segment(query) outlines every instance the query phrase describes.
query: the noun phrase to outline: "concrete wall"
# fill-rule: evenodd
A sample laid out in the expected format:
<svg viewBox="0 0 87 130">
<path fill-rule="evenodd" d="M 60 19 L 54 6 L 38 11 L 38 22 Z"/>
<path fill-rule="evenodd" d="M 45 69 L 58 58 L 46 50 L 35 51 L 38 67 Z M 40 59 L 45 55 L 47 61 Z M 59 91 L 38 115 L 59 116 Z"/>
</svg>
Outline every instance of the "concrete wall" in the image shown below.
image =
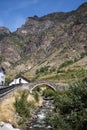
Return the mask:
<svg viewBox="0 0 87 130">
<path fill-rule="evenodd" d="M 0 72 L 0 85 L 4 85 L 5 83 L 5 74 L 2 72 Z"/>
</svg>

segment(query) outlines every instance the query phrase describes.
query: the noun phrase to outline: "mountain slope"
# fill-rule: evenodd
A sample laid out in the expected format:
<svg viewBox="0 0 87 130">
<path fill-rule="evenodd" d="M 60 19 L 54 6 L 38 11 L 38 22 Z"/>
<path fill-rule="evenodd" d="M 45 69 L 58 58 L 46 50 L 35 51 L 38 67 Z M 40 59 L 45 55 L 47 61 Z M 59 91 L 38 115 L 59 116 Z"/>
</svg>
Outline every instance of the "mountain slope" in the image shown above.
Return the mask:
<svg viewBox="0 0 87 130">
<path fill-rule="evenodd" d="M 22 72 L 26 72 L 30 75 L 33 75 L 37 69 L 41 68 L 43 66 L 50 66 L 50 68 L 54 67 L 58 69 L 59 66 L 66 61 L 72 61 L 72 63 L 77 62 L 75 61 L 82 60 L 87 54 L 87 3 L 85 3 L 82 5 L 75 11 L 70 12 L 66 13 L 62 12 L 49 14 L 45 16 L 41 17 L 36 16 L 32 17 L 28 17 L 24 25 L 23 25 L 14 32 L 12 34 L 10 31 L 4 32 L 4 36 L 3 34 L 2 36 L 3 32 L 0 28 L 0 37 L 1 35 L 0 42 L 0 63 L 7 68 L 7 74 L 13 75 L 14 74 Z M 9 74 L 9 69 L 13 70 Z"/>
</svg>

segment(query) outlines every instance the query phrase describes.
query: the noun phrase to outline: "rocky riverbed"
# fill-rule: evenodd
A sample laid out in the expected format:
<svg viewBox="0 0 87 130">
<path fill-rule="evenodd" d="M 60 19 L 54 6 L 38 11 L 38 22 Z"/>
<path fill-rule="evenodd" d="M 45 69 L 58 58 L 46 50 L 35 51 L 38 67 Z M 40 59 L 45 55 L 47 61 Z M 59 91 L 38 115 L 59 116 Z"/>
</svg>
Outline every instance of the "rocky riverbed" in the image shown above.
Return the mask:
<svg viewBox="0 0 87 130">
<path fill-rule="evenodd" d="M 52 129 L 52 127 L 51 126 L 46 124 L 45 120 L 46 114 L 48 111 L 53 111 L 54 107 L 53 102 L 53 100 L 47 99 L 46 101 L 46 98 L 43 102 L 42 106 L 36 108 L 33 112 L 29 122 L 27 123 L 26 124 L 26 128 L 24 129 L 29 130 L 43 130 Z"/>
<path fill-rule="evenodd" d="M 53 111 L 54 107 L 53 102 L 55 102 L 51 99 L 43 99 L 43 102 L 41 106 L 36 107 L 36 108 L 33 112 L 29 120 L 30 121 L 25 124 L 25 128 L 23 130 L 43 130 L 52 129 L 52 127 L 45 122 L 46 113 L 49 111 Z M 15 128 L 9 123 L 0 122 L 0 130 L 20 130 L 22 129 L 16 128 Z"/>
</svg>

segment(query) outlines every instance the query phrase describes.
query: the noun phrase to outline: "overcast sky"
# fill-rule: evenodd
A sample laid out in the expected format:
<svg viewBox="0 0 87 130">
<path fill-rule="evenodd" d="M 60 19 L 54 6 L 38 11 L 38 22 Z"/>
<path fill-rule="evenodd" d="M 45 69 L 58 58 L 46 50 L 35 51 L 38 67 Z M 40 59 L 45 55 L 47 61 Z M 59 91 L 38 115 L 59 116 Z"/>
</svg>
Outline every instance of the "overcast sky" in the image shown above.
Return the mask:
<svg viewBox="0 0 87 130">
<path fill-rule="evenodd" d="M 38 16 L 42 16 L 50 13 L 63 11 L 64 12 L 69 12 L 69 11 L 77 9 L 82 3 L 87 2 L 87 0 L 0 0 L 0 26 L 4 26 L 9 28 L 11 31 L 15 31 L 18 27 L 22 27 L 20 26 L 25 23 L 26 18 L 32 16 L 36 15 Z"/>
</svg>

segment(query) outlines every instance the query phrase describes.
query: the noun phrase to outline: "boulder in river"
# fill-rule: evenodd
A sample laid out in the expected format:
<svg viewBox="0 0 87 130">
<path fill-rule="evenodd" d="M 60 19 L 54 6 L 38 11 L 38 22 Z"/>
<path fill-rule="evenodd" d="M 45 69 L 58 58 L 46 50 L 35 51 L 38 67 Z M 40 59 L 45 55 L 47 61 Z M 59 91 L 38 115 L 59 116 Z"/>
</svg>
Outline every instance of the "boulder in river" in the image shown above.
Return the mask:
<svg viewBox="0 0 87 130">
<path fill-rule="evenodd" d="M 9 123 L 0 122 L 0 130 L 21 130 L 17 128 L 13 128 L 13 126 Z"/>
</svg>

